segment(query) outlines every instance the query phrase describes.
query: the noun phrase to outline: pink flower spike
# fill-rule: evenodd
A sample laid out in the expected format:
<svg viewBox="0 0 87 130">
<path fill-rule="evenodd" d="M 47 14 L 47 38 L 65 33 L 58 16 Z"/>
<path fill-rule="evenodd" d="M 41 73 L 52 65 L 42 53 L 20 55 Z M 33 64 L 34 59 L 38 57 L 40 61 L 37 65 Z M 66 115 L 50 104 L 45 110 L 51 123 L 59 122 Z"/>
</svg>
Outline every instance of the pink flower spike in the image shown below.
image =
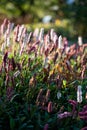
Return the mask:
<svg viewBox="0 0 87 130">
<path fill-rule="evenodd" d="M 82 130 L 87 130 L 87 126 L 81 129 Z"/>
<path fill-rule="evenodd" d="M 87 105 L 85 105 L 82 110 L 83 111 L 87 111 Z"/>
<path fill-rule="evenodd" d="M 72 105 L 76 106 L 78 104 L 77 101 L 71 100 L 69 100 L 69 103 Z"/>
<path fill-rule="evenodd" d="M 46 109 L 48 109 L 48 113 L 51 113 L 53 109 L 51 100 L 48 104 L 48 108 Z"/>
<path fill-rule="evenodd" d="M 58 116 L 58 119 L 68 118 L 66 117 L 71 117 L 72 115 L 73 114 L 69 112 L 66 112 L 58 114 L 57 118 Z"/>
</svg>

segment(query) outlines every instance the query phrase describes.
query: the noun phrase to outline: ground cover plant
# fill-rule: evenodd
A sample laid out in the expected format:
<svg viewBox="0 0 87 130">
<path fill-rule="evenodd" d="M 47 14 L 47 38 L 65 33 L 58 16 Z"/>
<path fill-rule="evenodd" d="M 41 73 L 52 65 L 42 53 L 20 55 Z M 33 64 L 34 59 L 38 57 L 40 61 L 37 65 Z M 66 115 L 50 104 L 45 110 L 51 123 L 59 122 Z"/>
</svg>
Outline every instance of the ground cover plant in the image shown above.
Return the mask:
<svg viewBox="0 0 87 130">
<path fill-rule="evenodd" d="M 0 130 L 81 130 L 87 130 L 87 124 L 86 126 L 87 120 L 87 44 L 83 44 L 80 37 L 77 44 L 69 45 L 66 37 L 58 36 L 54 30 L 55 29 L 48 30 L 48 34 L 44 34 L 44 30 L 42 27 L 39 31 L 38 27 L 34 32 L 29 32 L 24 25 L 19 25 L 13 26 L 15 25 L 8 20 L 6 18 L 0 27 Z"/>
</svg>

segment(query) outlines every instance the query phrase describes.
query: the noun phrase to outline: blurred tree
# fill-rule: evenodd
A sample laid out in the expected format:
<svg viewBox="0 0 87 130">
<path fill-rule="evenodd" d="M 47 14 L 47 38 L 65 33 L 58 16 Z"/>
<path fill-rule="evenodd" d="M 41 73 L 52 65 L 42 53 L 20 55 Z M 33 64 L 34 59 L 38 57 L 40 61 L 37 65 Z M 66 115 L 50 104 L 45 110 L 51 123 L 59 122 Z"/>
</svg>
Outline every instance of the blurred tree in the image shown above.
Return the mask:
<svg viewBox="0 0 87 130">
<path fill-rule="evenodd" d="M 73 14 L 74 20 L 74 24 L 76 28 L 77 31 L 78 29 L 78 35 L 81 35 L 85 37 L 86 35 L 87 37 L 87 28 L 86 30 L 87 26 L 87 0 L 75 0 L 75 2 L 73 4 L 73 9 L 74 13 Z"/>
<path fill-rule="evenodd" d="M 66 18 L 70 19 L 70 22 L 71 20 L 73 27 L 74 25 L 74 30 L 75 30 L 77 35 L 81 35 L 82 36 L 87 37 L 87 29 L 86 31 L 87 23 L 87 0 L 82 1 L 84 0 L 73 0 L 73 2 L 69 3 L 66 1 L 64 1 L 64 3 L 61 7 L 60 5 L 62 13 L 62 18 Z"/>
<path fill-rule="evenodd" d="M 25 16 L 29 16 L 29 19 L 31 17 L 32 13 L 32 6 L 34 6 L 34 0 L 25 0 L 27 1 L 23 0 L 8 0 L 10 1 L 6 0 L 0 0 L 0 14 L 4 14 L 5 15 L 9 18 L 18 18 L 23 17 L 24 19 Z"/>
<path fill-rule="evenodd" d="M 4 14 L 8 17 L 11 18 L 16 18 L 21 17 L 25 18 L 25 16 L 29 16 L 29 18 L 33 18 L 32 19 L 37 21 L 37 20 L 42 18 L 43 16 L 47 15 L 51 15 L 55 17 L 58 15 L 61 16 L 62 13 L 63 15 L 62 9 L 61 11 L 61 7 L 63 7 L 65 3 L 66 0 L 49 0 L 51 1 L 47 0 L 46 1 L 40 0 L 8 0 L 10 1 L 6 0 L 0 0 L 0 14 Z"/>
<path fill-rule="evenodd" d="M 23 23 L 36 22 L 40 21 L 43 17 L 47 15 L 51 15 L 54 19 L 62 19 L 66 18 L 70 20 L 73 24 L 75 29 L 78 33 L 78 35 L 86 36 L 87 32 L 86 28 L 87 24 L 87 0 L 55 0 L 45 0 L 47 1 L 39 0 L 7 0 L 0 0 L 0 21 L 5 17 L 1 17 L 4 16 L 18 21 L 16 22 L 19 23 Z M 69 2 L 69 1 L 73 1 L 74 2 Z"/>
</svg>

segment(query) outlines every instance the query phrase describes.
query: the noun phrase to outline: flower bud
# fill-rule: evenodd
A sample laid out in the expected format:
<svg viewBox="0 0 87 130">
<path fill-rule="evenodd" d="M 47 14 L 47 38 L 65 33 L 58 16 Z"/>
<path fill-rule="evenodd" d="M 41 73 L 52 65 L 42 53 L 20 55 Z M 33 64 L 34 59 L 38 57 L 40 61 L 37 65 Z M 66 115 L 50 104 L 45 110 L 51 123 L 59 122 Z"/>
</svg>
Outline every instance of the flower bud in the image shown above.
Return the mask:
<svg viewBox="0 0 87 130">
<path fill-rule="evenodd" d="M 81 103 L 82 101 L 82 89 L 81 91 L 82 86 L 80 84 L 77 89 L 77 102 Z"/>
<path fill-rule="evenodd" d="M 52 41 L 54 37 L 54 29 L 51 29 L 50 33 L 51 39 Z"/>
<path fill-rule="evenodd" d="M 62 43 L 62 36 L 60 34 L 58 41 L 58 48 L 61 49 L 63 48 Z"/>
<path fill-rule="evenodd" d="M 48 102 L 50 95 L 50 90 L 48 88 L 46 95 L 46 101 Z"/>
<path fill-rule="evenodd" d="M 60 99 L 61 97 L 61 92 L 58 91 L 57 94 L 57 98 Z"/>
<path fill-rule="evenodd" d="M 80 35 L 78 38 L 78 45 L 81 46 L 82 44 L 82 37 Z"/>
<path fill-rule="evenodd" d="M 51 100 L 48 104 L 48 109 L 47 107 L 48 113 L 51 113 L 53 109 Z"/>
<path fill-rule="evenodd" d="M 39 36 L 39 40 L 42 41 L 44 38 L 44 28 L 41 28 Z"/>
</svg>

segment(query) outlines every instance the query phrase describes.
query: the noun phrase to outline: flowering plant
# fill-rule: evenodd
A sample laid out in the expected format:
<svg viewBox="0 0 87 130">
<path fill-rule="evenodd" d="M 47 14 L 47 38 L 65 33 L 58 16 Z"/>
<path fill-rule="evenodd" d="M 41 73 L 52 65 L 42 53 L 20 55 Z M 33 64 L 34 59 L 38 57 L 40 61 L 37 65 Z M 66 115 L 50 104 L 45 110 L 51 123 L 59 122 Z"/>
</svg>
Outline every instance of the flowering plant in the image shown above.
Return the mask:
<svg viewBox="0 0 87 130">
<path fill-rule="evenodd" d="M 87 76 L 87 44 L 83 44 L 80 37 L 78 44 L 69 45 L 68 41 L 66 37 L 58 36 L 54 30 L 55 29 L 51 29 L 47 34 L 44 33 L 44 29 L 37 29 L 33 32 L 28 32 L 27 28 L 23 25 L 18 25 L 14 27 L 14 24 L 9 21 L 10 20 L 5 19 L 0 28 L 0 130 L 13 130 L 17 129 L 21 130 L 25 129 L 26 130 L 41 130 L 39 129 L 50 130 L 57 129 L 61 130 L 80 129 L 86 126 L 86 121 L 87 117 L 86 116 L 87 112 L 86 107 L 86 101 L 85 94 L 86 96 Z"/>
</svg>

